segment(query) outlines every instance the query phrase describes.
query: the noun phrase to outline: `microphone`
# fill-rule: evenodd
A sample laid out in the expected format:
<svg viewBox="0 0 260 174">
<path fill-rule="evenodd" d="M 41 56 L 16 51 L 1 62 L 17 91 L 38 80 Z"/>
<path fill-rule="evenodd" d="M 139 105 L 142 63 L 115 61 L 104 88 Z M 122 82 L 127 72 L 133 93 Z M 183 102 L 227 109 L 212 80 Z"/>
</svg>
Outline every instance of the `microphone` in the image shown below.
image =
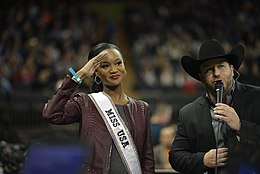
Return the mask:
<svg viewBox="0 0 260 174">
<path fill-rule="evenodd" d="M 223 99 L 224 84 L 223 83 L 221 80 L 217 80 L 219 81 L 216 81 L 215 85 L 216 97 L 216 102 L 218 103 L 222 103 Z"/>
<path fill-rule="evenodd" d="M 223 83 L 221 80 L 219 80 L 215 82 L 216 99 L 216 103 L 222 103 L 223 99 L 224 84 Z M 217 161 L 218 156 L 217 158 L 218 154 L 218 145 L 220 130 L 220 122 L 218 122 L 218 126 L 217 131 L 218 129 L 216 137 L 216 156 L 215 160 L 216 164 L 215 169 L 215 174 L 219 173 L 218 172 Z"/>
</svg>

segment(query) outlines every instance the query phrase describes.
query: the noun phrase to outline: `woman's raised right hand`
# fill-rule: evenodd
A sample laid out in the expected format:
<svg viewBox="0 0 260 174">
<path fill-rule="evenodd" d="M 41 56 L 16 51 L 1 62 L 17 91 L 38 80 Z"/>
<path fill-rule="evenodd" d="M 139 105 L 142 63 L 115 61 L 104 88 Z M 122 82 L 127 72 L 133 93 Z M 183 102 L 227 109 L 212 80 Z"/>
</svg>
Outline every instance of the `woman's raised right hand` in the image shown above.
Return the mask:
<svg viewBox="0 0 260 174">
<path fill-rule="evenodd" d="M 99 67 L 101 62 L 107 57 L 107 53 L 104 51 L 102 51 L 102 52 L 87 62 L 77 73 L 78 76 L 82 79 L 87 78 L 93 75 L 98 67 Z"/>
</svg>

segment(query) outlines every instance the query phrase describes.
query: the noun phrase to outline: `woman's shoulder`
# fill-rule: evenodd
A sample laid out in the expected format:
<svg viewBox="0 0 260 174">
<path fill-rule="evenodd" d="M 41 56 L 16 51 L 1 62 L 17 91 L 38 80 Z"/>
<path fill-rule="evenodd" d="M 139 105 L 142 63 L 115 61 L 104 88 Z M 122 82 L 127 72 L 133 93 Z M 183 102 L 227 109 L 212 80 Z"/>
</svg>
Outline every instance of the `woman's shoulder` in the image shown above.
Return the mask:
<svg viewBox="0 0 260 174">
<path fill-rule="evenodd" d="M 150 107 L 149 106 L 148 102 L 145 101 L 141 99 L 136 99 L 128 96 L 129 102 L 133 104 L 142 105 L 146 107 Z"/>
</svg>

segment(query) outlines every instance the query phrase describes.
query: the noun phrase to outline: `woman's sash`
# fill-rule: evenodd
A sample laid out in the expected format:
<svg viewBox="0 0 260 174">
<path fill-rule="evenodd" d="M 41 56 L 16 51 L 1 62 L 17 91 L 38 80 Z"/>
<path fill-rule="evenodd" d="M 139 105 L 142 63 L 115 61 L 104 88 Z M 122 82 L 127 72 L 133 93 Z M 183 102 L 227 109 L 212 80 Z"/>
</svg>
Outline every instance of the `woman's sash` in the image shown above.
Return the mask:
<svg viewBox="0 0 260 174">
<path fill-rule="evenodd" d="M 97 92 L 99 93 L 94 93 L 88 94 L 95 105 L 98 111 L 102 117 L 113 140 L 116 147 L 125 166 L 128 172 L 131 173 L 137 174 L 141 174 L 141 169 L 139 160 L 135 145 L 133 141 L 132 137 L 127 127 L 122 119 L 119 115 L 118 111 L 113 102 L 111 98 L 106 93 L 102 92 Z"/>
</svg>

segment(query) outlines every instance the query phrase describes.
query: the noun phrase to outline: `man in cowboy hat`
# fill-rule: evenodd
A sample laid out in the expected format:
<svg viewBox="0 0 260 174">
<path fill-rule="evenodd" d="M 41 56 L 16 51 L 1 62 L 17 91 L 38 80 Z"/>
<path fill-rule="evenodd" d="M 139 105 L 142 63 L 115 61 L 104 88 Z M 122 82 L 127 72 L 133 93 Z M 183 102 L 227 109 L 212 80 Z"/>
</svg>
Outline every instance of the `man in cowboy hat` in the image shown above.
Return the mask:
<svg viewBox="0 0 260 174">
<path fill-rule="evenodd" d="M 200 96 L 196 100 L 180 109 L 179 114 L 179 120 L 177 134 L 169 154 L 169 160 L 173 168 L 180 173 L 236 173 L 249 169 L 254 171 L 258 170 L 256 164 L 259 164 L 259 154 L 250 159 L 247 154 L 253 152 L 254 154 L 259 153 L 260 145 L 260 88 L 255 86 L 240 83 L 236 80 L 239 76 L 238 70 L 243 60 L 245 52 L 243 45 L 236 46 L 227 54 L 222 45 L 214 39 L 203 42 L 200 48 L 198 58 L 196 59 L 190 56 L 183 56 L 181 60 L 181 64 L 185 71 L 191 76 L 202 83 L 206 88 L 205 95 Z M 216 84 L 223 86 L 223 102 L 217 99 L 216 90 Z"/>
</svg>

